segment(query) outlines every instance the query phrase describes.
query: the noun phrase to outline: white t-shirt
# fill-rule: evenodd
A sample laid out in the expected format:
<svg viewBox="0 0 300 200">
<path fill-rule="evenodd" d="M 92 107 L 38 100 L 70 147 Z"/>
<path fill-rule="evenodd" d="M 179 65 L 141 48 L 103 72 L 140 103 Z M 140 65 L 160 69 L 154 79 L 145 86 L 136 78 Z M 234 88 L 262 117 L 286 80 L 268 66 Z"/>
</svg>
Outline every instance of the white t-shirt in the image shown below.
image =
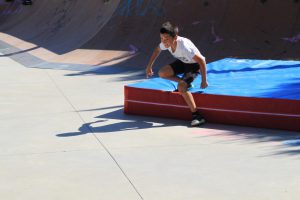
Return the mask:
<svg viewBox="0 0 300 200">
<path fill-rule="evenodd" d="M 172 52 L 172 51 L 171 47 L 167 48 L 161 42 L 159 46 L 161 50 L 166 50 L 168 49 L 171 54 L 176 58 L 180 60 L 185 63 L 196 63 L 196 61 L 192 59 L 197 53 L 201 58 L 205 60 L 205 58 L 200 52 L 197 48 L 192 42 L 192 41 L 188 39 L 183 37 L 177 36 L 177 46 L 175 52 Z"/>
</svg>

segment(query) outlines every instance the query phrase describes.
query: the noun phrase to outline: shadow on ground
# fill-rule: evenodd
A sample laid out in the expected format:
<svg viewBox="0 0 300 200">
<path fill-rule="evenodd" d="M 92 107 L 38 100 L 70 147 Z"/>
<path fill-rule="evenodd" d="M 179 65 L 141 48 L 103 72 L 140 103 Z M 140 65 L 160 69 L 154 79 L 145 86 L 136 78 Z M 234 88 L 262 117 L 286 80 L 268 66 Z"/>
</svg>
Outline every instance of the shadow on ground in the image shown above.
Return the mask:
<svg viewBox="0 0 300 200">
<path fill-rule="evenodd" d="M 245 127 L 216 124 L 207 124 L 204 128 L 211 130 L 212 134 L 207 134 L 199 137 L 199 138 L 204 137 L 216 137 L 225 138 L 226 142 L 230 143 L 235 142 L 240 142 L 248 144 L 263 143 L 270 144 L 275 148 L 272 148 L 272 153 L 265 156 L 275 156 L 273 155 L 282 156 L 286 155 L 291 156 L 300 156 L 300 133 L 296 132 L 281 130 L 266 129 L 260 128 Z"/>
<path fill-rule="evenodd" d="M 63 133 L 57 134 L 58 137 L 65 137 L 78 136 L 90 133 L 112 133 L 125 131 L 132 130 L 138 130 L 152 128 L 183 126 L 189 125 L 187 121 L 178 120 L 161 118 L 149 117 L 138 116 L 132 115 L 128 115 L 124 114 L 124 109 L 120 109 L 95 117 L 100 120 L 83 124 L 80 126 L 77 132 L 73 132 Z M 118 122 L 108 124 L 106 123 L 115 120 Z M 105 110 L 104 109 L 93 109 L 93 111 L 98 110 Z M 89 110 L 79 111 L 82 112 Z"/>
<path fill-rule="evenodd" d="M 198 134 L 198 138 L 209 137 L 217 137 L 226 143 L 241 142 L 246 144 L 265 143 L 272 144 L 272 148 L 274 148 L 268 156 L 281 155 L 300 156 L 300 133 L 282 130 L 276 130 L 246 127 L 234 126 L 208 123 L 200 128 L 194 128 L 194 132 Z M 125 131 L 134 130 L 150 129 L 156 128 L 167 127 L 186 126 L 188 127 L 189 123 L 188 121 L 154 117 L 130 115 L 124 114 L 123 106 L 116 106 L 112 107 L 78 111 L 80 112 L 99 111 L 110 109 L 118 109 L 96 117 L 97 120 L 92 122 L 85 123 L 80 126 L 76 132 L 59 133 L 55 136 L 59 137 L 71 137 L 89 134 L 117 133 L 121 133 Z"/>
</svg>

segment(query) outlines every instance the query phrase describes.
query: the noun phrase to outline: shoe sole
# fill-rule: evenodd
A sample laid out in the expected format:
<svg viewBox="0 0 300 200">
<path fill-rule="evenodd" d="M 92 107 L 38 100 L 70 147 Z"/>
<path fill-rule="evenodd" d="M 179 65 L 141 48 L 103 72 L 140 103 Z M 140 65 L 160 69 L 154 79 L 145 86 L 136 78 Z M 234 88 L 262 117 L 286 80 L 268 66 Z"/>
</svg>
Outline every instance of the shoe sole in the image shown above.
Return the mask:
<svg viewBox="0 0 300 200">
<path fill-rule="evenodd" d="M 193 127 L 200 126 L 204 124 L 205 124 L 205 120 L 204 119 L 196 123 L 191 123 L 192 128 Z"/>
</svg>

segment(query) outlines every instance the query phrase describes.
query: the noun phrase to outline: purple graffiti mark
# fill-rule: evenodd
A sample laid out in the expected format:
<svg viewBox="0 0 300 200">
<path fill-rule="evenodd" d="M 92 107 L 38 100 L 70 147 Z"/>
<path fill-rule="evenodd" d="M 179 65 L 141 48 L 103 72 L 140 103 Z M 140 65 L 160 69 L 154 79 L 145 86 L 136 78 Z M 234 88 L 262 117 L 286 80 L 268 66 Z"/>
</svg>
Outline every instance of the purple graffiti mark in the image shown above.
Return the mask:
<svg viewBox="0 0 300 200">
<path fill-rule="evenodd" d="M 223 41 L 223 38 L 222 38 L 216 34 L 215 29 L 214 22 L 212 22 L 211 31 L 212 35 L 216 38 L 215 39 L 213 42 L 215 45 L 215 43 L 219 43 L 219 42 Z"/>
<path fill-rule="evenodd" d="M 122 16 L 145 16 L 148 14 L 153 14 L 157 16 L 162 16 L 164 12 L 160 5 L 161 4 L 160 0 L 148 0 L 147 2 L 144 0 L 136 0 L 135 2 L 131 0 L 127 0 L 122 2 L 123 4 L 119 10 L 119 15 Z"/>
<path fill-rule="evenodd" d="M 195 26 L 201 23 L 200 21 L 195 21 L 191 24 Z"/>
<path fill-rule="evenodd" d="M 23 9 L 22 2 L 21 0 L 16 0 L 12 2 L 1 2 L 0 5 L 0 16 L 19 14 Z"/>
<path fill-rule="evenodd" d="M 132 2 L 130 1 L 132 0 L 128 0 L 127 3 L 124 1 L 123 2 L 122 8 L 120 8 L 119 14 L 122 16 L 129 16 L 130 12 L 130 7 Z"/>
<path fill-rule="evenodd" d="M 135 54 L 139 51 L 138 48 L 131 44 L 129 45 L 130 53 L 131 55 Z"/>
<path fill-rule="evenodd" d="M 280 38 L 283 40 L 287 41 L 291 43 L 297 43 L 300 39 L 300 34 L 297 35 L 289 38 L 285 37 L 287 38 Z"/>
</svg>

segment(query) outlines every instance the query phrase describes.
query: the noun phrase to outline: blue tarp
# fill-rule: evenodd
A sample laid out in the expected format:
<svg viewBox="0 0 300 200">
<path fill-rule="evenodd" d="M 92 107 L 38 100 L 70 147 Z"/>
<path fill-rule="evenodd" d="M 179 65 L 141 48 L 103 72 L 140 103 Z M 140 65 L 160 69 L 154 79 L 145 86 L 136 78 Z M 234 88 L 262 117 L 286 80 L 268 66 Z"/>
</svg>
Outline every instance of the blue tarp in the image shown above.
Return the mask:
<svg viewBox="0 0 300 200">
<path fill-rule="evenodd" d="M 209 83 L 209 87 L 205 89 L 199 89 L 201 78 L 199 75 L 193 83 L 194 87 L 189 90 L 193 93 L 197 93 L 212 94 L 232 96 L 255 97 L 272 98 L 287 99 L 300 100 L 300 61 L 265 60 L 242 59 L 227 58 L 207 64 L 207 78 Z M 149 80 L 129 85 L 131 87 L 160 90 L 168 91 L 172 91 L 176 89 L 177 83 L 169 80 L 158 78 L 151 78 Z"/>
</svg>

